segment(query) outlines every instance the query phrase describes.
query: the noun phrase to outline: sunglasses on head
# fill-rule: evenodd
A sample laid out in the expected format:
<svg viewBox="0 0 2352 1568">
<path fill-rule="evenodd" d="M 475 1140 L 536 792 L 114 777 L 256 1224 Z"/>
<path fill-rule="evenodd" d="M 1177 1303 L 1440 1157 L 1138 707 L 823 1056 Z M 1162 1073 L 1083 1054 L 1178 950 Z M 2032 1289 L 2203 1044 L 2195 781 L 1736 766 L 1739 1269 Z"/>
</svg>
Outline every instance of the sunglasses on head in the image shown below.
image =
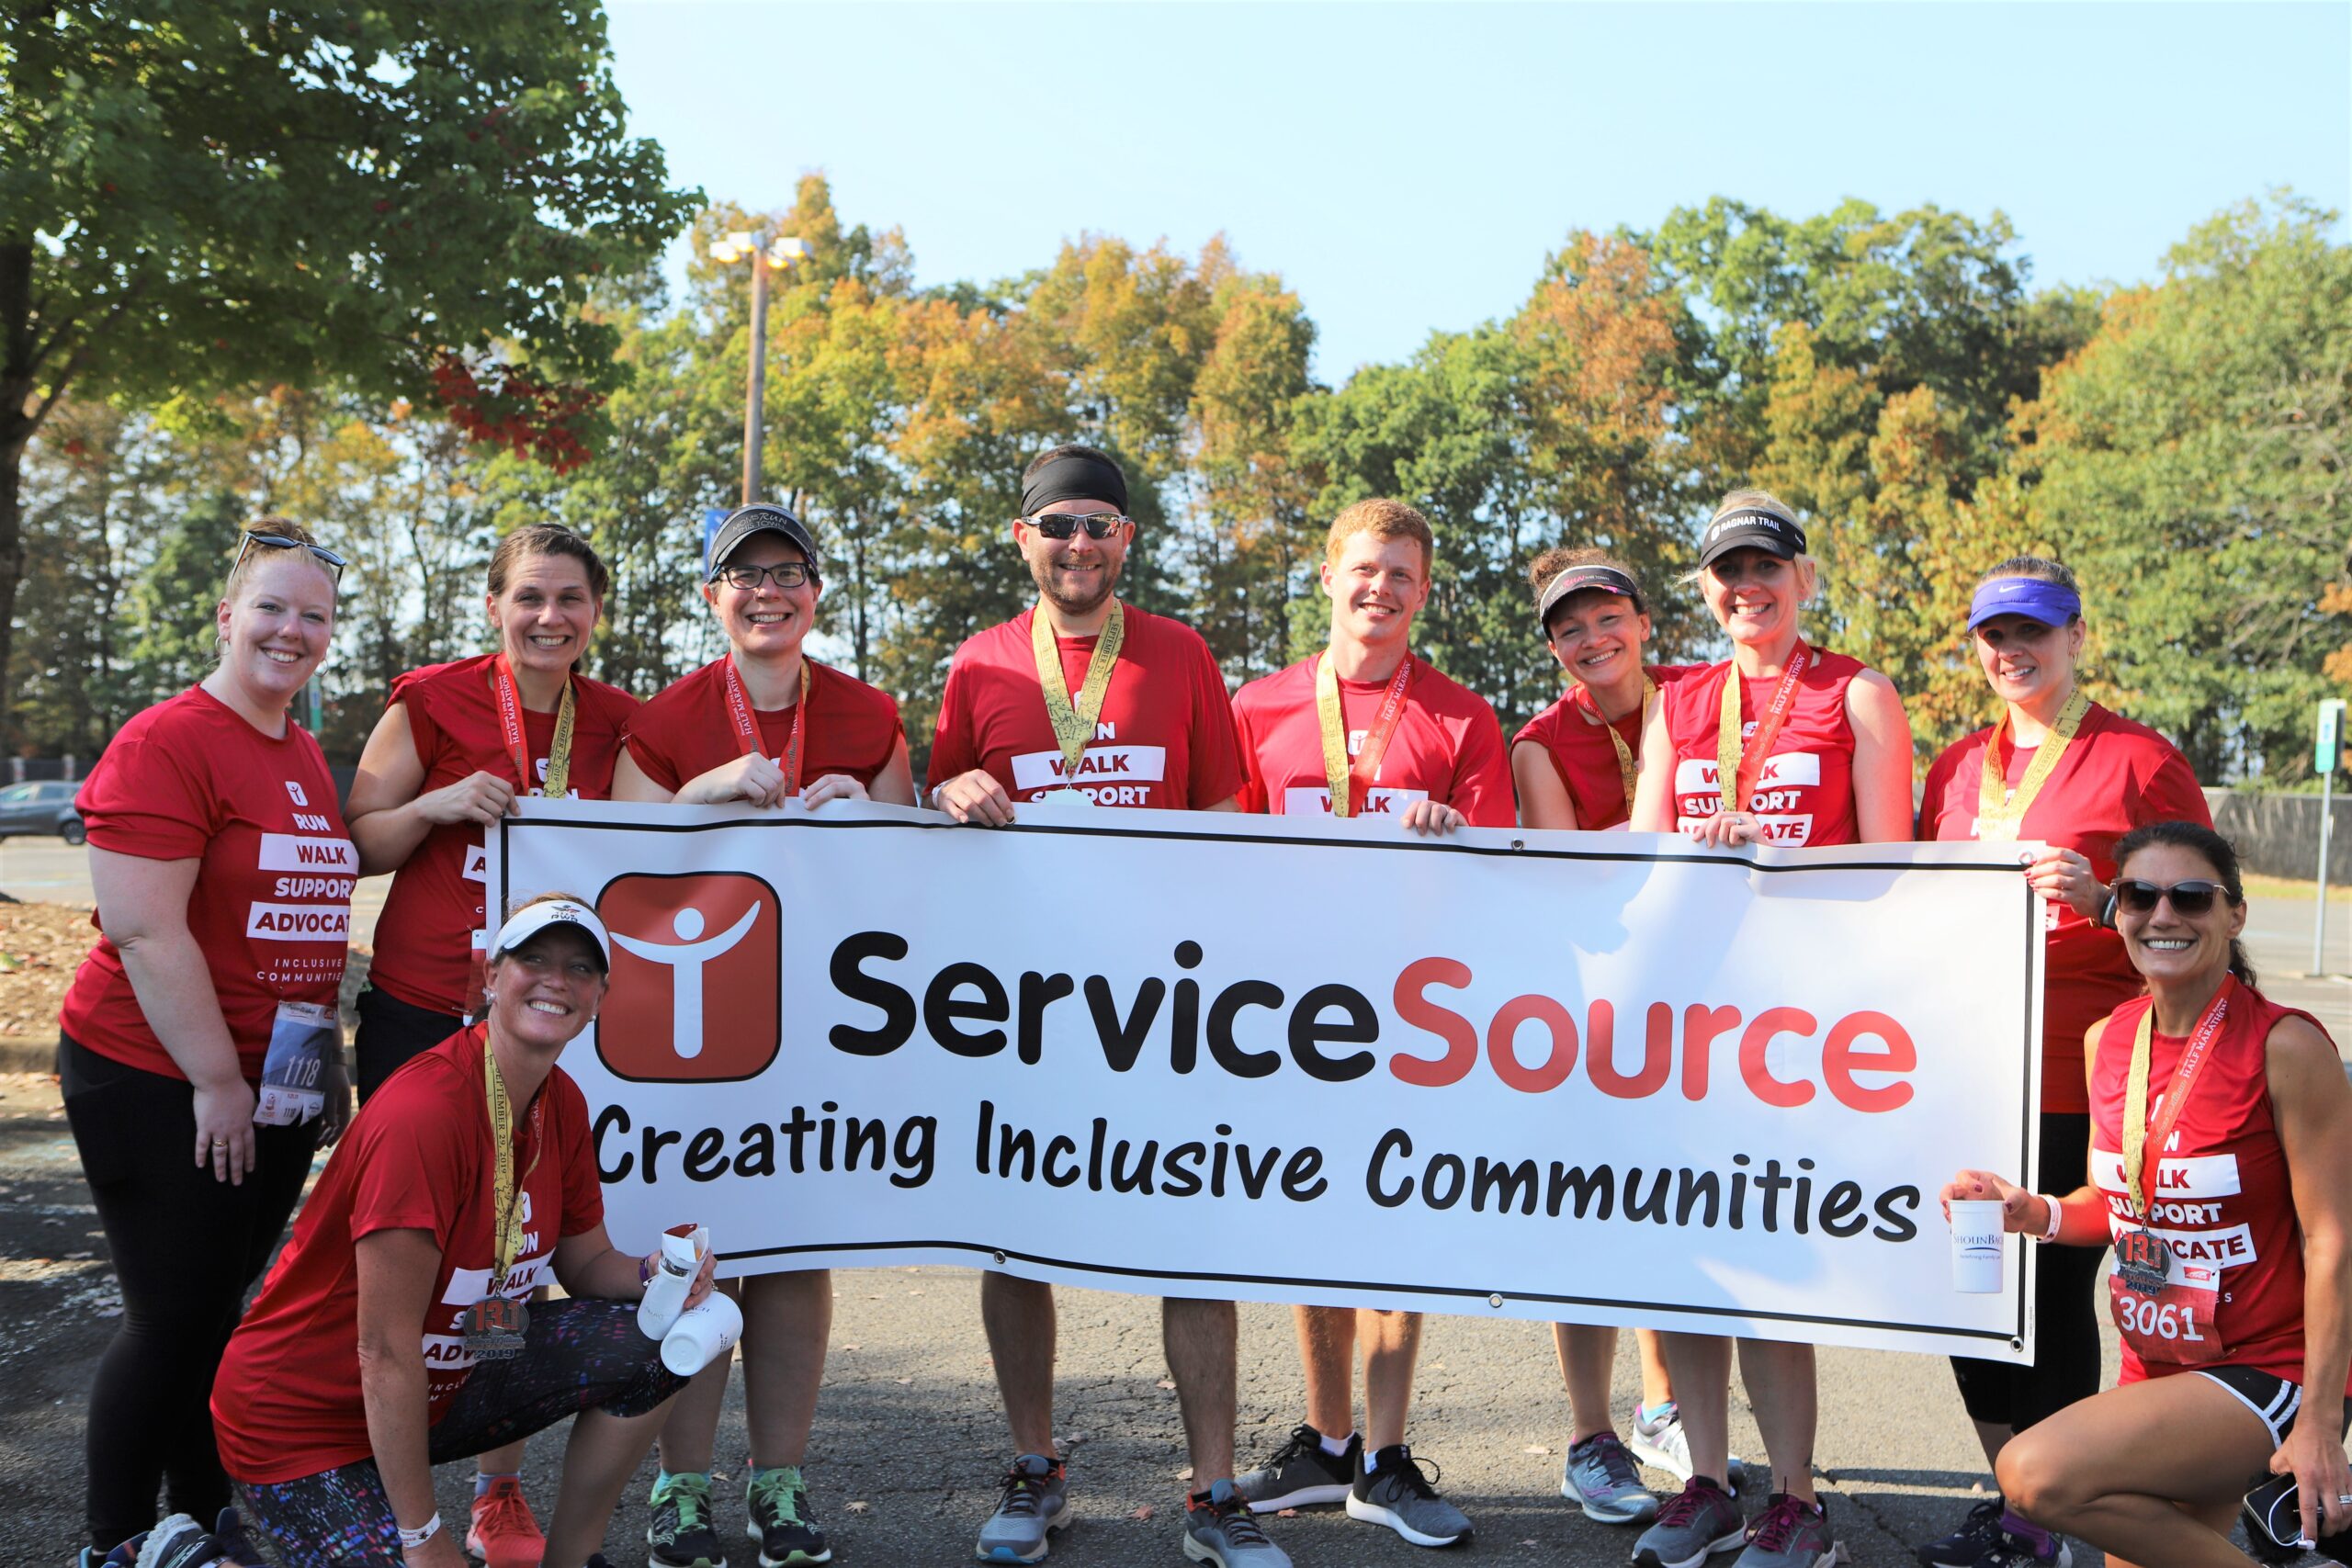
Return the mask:
<svg viewBox="0 0 2352 1568">
<path fill-rule="evenodd" d="M 2203 879 L 2187 880 L 2166 886 L 2134 878 L 2118 878 L 2110 887 L 2120 909 L 2136 914 L 2152 913 L 2160 900 L 2169 899 L 2176 913 L 2185 917 L 2199 917 L 2211 911 L 2217 897 L 2227 897 L 2227 890 L 2222 884 Z"/>
<path fill-rule="evenodd" d="M 232 569 L 232 575 L 255 545 L 273 549 L 304 549 L 327 567 L 338 581 L 346 564 L 345 558 L 322 547 L 284 536 L 246 529 Z"/>
<path fill-rule="evenodd" d="M 1050 513 L 1039 514 L 1027 520 L 1044 537 L 1055 540 L 1070 539 L 1080 528 L 1092 540 L 1107 539 L 1117 527 L 1132 520 L 1123 514 L 1115 513 Z"/>
</svg>

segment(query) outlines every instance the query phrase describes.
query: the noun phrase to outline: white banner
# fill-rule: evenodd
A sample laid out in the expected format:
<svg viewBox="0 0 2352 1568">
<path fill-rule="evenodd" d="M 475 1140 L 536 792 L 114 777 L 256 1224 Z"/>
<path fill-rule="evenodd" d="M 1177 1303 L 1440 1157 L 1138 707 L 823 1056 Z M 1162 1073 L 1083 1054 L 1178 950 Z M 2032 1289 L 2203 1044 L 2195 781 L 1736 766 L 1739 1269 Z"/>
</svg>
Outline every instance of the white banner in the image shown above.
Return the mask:
<svg viewBox="0 0 2352 1568">
<path fill-rule="evenodd" d="M 1718 853 L 1656 835 L 1469 830 L 1432 842 L 1386 822 L 1028 808 L 1012 829 L 956 829 L 929 811 L 833 803 L 813 814 L 526 800 L 490 841 L 492 908 L 553 888 L 594 901 L 618 948 L 603 1018 L 562 1059 L 589 1098 L 614 1238 L 634 1251 L 679 1220 L 708 1223 L 731 1271 L 937 1262 L 1151 1294 L 1366 1305 L 1626 1325 L 2030 1360 L 2030 1251 L 2013 1239 L 2000 1294 L 1957 1294 L 1936 1191 L 1963 1165 L 2035 1174 L 2043 910 L 2017 868 L 2023 845 L 1913 845 Z"/>
</svg>

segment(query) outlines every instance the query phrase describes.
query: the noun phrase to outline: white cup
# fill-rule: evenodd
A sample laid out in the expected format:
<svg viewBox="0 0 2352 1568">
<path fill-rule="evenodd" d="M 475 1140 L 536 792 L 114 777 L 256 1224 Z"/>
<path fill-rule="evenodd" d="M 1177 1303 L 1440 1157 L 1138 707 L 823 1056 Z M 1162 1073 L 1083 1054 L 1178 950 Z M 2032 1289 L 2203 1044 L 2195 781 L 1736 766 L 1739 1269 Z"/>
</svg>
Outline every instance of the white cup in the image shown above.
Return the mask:
<svg viewBox="0 0 2352 1568">
<path fill-rule="evenodd" d="M 1953 1289 L 1963 1293 L 1998 1293 L 2003 1288 L 2004 1265 L 2007 1246 L 2003 1223 L 2003 1204 L 1997 1200 L 1955 1201 L 1949 1202 Z"/>
<path fill-rule="evenodd" d="M 742 1329 L 741 1310 L 731 1297 L 715 1291 L 701 1303 L 678 1315 L 661 1343 L 661 1356 L 665 1366 L 678 1376 L 690 1377 L 699 1372 L 737 1342 Z"/>
<path fill-rule="evenodd" d="M 680 1314 L 708 1244 L 707 1228 L 683 1224 L 671 1229 L 662 1235 L 661 1260 L 640 1301 L 637 1320 L 639 1331 L 656 1341 L 663 1339 Z"/>
</svg>

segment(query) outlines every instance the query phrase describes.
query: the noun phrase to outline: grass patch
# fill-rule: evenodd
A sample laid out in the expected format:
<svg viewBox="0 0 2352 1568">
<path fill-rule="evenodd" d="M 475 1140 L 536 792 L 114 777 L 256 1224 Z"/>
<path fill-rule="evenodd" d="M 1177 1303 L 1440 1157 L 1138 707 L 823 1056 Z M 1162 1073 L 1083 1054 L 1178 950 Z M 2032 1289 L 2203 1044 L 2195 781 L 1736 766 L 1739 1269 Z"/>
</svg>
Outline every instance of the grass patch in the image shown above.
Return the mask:
<svg viewBox="0 0 2352 1568">
<path fill-rule="evenodd" d="M 2248 897 L 2270 900 L 2298 900 L 2308 903 L 2313 898 L 2317 888 L 2316 880 L 2282 878 L 2262 875 L 2247 875 L 2244 880 L 2245 892 Z M 2331 881 L 2328 890 L 2328 903 L 2352 903 L 2352 887 Z"/>
</svg>

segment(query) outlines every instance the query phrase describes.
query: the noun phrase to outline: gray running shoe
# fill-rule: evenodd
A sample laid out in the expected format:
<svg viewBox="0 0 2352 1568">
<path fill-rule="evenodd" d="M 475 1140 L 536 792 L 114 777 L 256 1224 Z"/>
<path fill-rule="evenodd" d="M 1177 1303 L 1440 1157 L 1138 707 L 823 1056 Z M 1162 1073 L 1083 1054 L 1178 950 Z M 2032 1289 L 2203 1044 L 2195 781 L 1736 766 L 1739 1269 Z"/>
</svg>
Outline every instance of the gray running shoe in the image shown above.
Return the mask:
<svg viewBox="0 0 2352 1568">
<path fill-rule="evenodd" d="M 1827 1568 L 1843 1561 L 1842 1551 L 1828 1525 L 1825 1506 L 1806 1504 L 1787 1494 L 1773 1494 L 1766 1508 L 1748 1529 L 1746 1546 L 1733 1568 Z"/>
<path fill-rule="evenodd" d="M 1000 1505 L 979 1532 L 975 1556 L 984 1562 L 1034 1563 L 1045 1559 L 1050 1549 L 1049 1535 L 1069 1525 L 1072 1516 L 1068 1504 L 1066 1469 L 1062 1461 L 1034 1453 L 1018 1456 L 1003 1481 Z"/>
<path fill-rule="evenodd" d="M 1385 1524 L 1411 1544 L 1426 1547 L 1447 1547 L 1470 1539 L 1474 1529 L 1464 1512 L 1442 1498 L 1404 1444 L 1378 1450 L 1370 1472 L 1360 1472 L 1353 1481 L 1346 1506 L 1350 1517 Z"/>
<path fill-rule="evenodd" d="M 1657 1517 L 1660 1500 L 1643 1485 L 1629 1453 L 1612 1432 L 1600 1432 L 1571 1446 L 1560 1489 L 1563 1496 L 1580 1505 L 1584 1516 L 1598 1522 L 1613 1524 L 1645 1523 Z"/>
<path fill-rule="evenodd" d="M 1362 1438 L 1351 1433 L 1343 1455 L 1330 1455 L 1322 1445 L 1322 1434 L 1310 1425 L 1301 1423 L 1263 1465 L 1237 1478 L 1235 1488 L 1257 1513 L 1273 1512 L 1285 1508 L 1343 1503 L 1349 1497 L 1353 1475 L 1362 1469 Z"/>
<path fill-rule="evenodd" d="M 1669 1403 L 1655 1421 L 1645 1419 L 1643 1406 L 1637 1402 L 1625 1446 L 1640 1461 L 1673 1474 L 1686 1483 L 1694 1473 L 1687 1437 L 1677 1404 Z M 1744 1462 L 1736 1455 L 1728 1457 L 1727 1478 L 1730 1491 L 1736 1493 L 1744 1482 Z"/>
<path fill-rule="evenodd" d="M 1972 1568 L 1990 1551 L 2002 1543 L 2003 1532 L 2001 1521 L 2006 1509 L 2005 1498 L 1996 1494 L 1972 1506 L 1959 1529 L 1919 1546 L 1917 1554 L 1923 1568 Z"/>
<path fill-rule="evenodd" d="M 1698 1568 L 1711 1554 L 1740 1544 L 1747 1538 L 1746 1523 L 1736 1499 L 1707 1476 L 1690 1478 L 1681 1492 L 1664 1500 L 1656 1520 L 1636 1542 L 1632 1560 L 1638 1568 Z"/>
<path fill-rule="evenodd" d="M 726 1553 L 712 1524 L 711 1484 L 707 1473 L 678 1472 L 658 1481 L 651 1494 L 647 1538 L 649 1568 L 723 1568 Z"/>
<path fill-rule="evenodd" d="M 1217 1480 L 1207 1492 L 1188 1497 L 1182 1549 L 1186 1560 L 1222 1568 L 1291 1568 L 1290 1557 L 1268 1540 L 1247 1501 L 1241 1497 L 1230 1480 Z"/>
</svg>

